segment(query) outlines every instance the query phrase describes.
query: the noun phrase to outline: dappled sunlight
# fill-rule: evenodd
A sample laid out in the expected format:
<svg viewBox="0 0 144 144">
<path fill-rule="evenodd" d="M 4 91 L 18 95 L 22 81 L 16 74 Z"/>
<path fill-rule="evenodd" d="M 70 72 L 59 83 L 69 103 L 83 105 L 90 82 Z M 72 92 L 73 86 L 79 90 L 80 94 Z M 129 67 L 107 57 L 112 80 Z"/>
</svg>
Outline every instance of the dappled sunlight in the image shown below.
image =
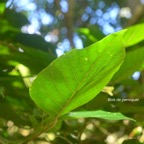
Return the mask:
<svg viewBox="0 0 144 144">
<path fill-rule="evenodd" d="M 31 86 L 30 75 L 30 73 L 29 68 L 28 68 L 25 66 L 21 64 L 19 64 L 18 66 L 17 64 L 17 69 L 18 69 L 21 75 L 26 86 L 29 87 Z"/>
<path fill-rule="evenodd" d="M 126 8 L 121 8 L 119 13 L 121 17 L 128 18 L 130 18 L 132 16 L 131 11 L 129 7 L 124 7 Z"/>
<path fill-rule="evenodd" d="M 33 130 L 31 129 L 27 126 L 23 127 L 25 128 L 19 128 L 18 132 L 24 137 L 26 137 L 31 134 Z"/>
<path fill-rule="evenodd" d="M 132 76 L 132 77 L 134 80 L 138 80 L 140 77 L 140 72 L 135 72 Z"/>
<path fill-rule="evenodd" d="M 0 3 L 0 144 L 96 144 L 103 143 L 107 144 L 144 143 L 144 104 L 144 33 L 144 0 L 138 0 L 131 2 L 130 0 L 120 1 L 113 0 L 109 1 L 99 0 L 100 1 L 92 0 L 44 0 L 40 1 L 34 0 L 1 0 Z"/>
</svg>

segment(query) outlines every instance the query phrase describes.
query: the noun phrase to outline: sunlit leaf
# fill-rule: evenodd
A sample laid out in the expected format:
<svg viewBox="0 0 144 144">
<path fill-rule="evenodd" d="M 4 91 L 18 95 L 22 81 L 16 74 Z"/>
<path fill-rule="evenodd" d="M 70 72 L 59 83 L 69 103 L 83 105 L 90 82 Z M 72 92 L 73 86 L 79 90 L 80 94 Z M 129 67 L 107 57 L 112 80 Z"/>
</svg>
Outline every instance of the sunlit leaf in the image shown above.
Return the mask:
<svg viewBox="0 0 144 144">
<path fill-rule="evenodd" d="M 83 43 L 83 45 L 84 47 L 89 46 L 89 45 L 94 43 L 100 40 L 105 36 L 99 28 L 95 26 L 91 26 L 88 28 L 80 28 L 76 29 L 76 31 L 80 37 Z"/>
<path fill-rule="evenodd" d="M 125 59 L 119 70 L 114 76 L 112 80 L 114 82 L 118 82 L 127 78 L 131 76 L 135 71 L 139 71 L 143 69 L 144 67 L 144 47 L 140 48 L 139 48 L 132 51 L 127 52 Z"/>
<path fill-rule="evenodd" d="M 144 33 L 143 35 L 144 29 L 144 24 L 140 24 L 133 26 L 129 27 L 124 35 L 123 34 L 124 45 L 127 47 L 131 46 L 143 40 L 144 40 Z"/>
<path fill-rule="evenodd" d="M 6 3 L 2 2 L 0 4 L 0 14 L 2 14 L 4 12 L 5 8 L 5 4 Z"/>
<path fill-rule="evenodd" d="M 66 118 L 70 119 L 77 118 L 91 118 L 89 117 L 94 118 L 99 118 L 109 120 L 126 120 L 124 119 L 135 121 L 135 120 L 125 116 L 123 114 L 116 112 L 110 112 L 99 110 L 95 111 L 88 111 L 74 112 L 70 112 L 70 113 L 66 115 Z"/>
<path fill-rule="evenodd" d="M 114 73 L 118 70 L 120 66 L 123 61 L 125 53 L 121 39 L 123 34 L 126 31 L 122 31 L 117 33 L 113 34 L 94 44 L 86 48 L 81 50 L 75 49 L 71 51 L 60 57 L 54 61 L 45 69 L 39 74 L 33 83 L 30 89 L 30 95 L 37 105 L 51 115 L 58 117 L 65 114 L 74 109 L 86 103 L 95 97 L 103 88 L 110 80 Z"/>
</svg>

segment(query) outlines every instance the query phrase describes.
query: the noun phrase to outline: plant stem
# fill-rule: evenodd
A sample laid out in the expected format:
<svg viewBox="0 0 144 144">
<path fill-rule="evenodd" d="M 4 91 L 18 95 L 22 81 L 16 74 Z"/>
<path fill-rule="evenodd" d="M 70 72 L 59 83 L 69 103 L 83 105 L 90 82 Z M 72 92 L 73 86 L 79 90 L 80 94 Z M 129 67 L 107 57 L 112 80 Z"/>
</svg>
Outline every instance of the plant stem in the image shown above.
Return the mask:
<svg viewBox="0 0 144 144">
<path fill-rule="evenodd" d="M 39 129 L 36 131 L 34 131 L 34 133 L 26 138 L 25 140 L 17 144 L 25 144 L 29 142 L 30 141 L 35 140 L 38 136 L 47 131 L 51 130 L 57 123 L 57 118 L 55 118 L 52 122 L 52 123 L 47 125 L 47 126 L 40 130 Z"/>
</svg>

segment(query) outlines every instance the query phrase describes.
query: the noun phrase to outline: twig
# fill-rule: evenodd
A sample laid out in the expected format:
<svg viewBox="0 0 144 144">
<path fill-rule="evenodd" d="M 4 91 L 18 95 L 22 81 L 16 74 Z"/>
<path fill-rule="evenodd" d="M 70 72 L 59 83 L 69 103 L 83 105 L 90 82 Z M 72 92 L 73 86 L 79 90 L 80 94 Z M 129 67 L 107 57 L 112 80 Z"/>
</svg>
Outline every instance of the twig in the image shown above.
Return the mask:
<svg viewBox="0 0 144 144">
<path fill-rule="evenodd" d="M 25 144 L 29 142 L 29 141 L 33 141 L 34 140 L 40 135 L 45 132 L 50 130 L 55 126 L 57 122 L 57 118 L 54 119 L 56 120 L 53 120 L 51 124 L 46 126 L 46 127 L 41 130 L 35 131 L 32 135 L 28 136 L 25 140 L 17 144 Z"/>
</svg>

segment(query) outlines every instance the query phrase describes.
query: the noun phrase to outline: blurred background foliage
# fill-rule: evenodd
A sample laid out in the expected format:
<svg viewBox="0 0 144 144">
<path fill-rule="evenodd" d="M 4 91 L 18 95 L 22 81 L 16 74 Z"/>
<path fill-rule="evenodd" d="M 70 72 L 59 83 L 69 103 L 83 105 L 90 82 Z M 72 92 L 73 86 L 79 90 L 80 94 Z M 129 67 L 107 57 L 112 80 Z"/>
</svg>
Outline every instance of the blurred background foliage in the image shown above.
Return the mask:
<svg viewBox="0 0 144 144">
<path fill-rule="evenodd" d="M 34 127 L 35 127 L 44 120 L 47 115 L 36 106 L 30 98 L 28 90 L 33 80 L 38 73 L 52 62 L 57 57 L 73 48 L 81 49 L 103 38 L 104 36 L 132 25 L 139 24 L 144 22 L 144 0 L 137 0 L 133 1 L 129 0 L 111 0 L 107 1 L 101 0 L 1 0 L 0 3 L 0 144 L 15 143 L 14 140 L 23 139 L 30 134 Z M 89 110 L 100 109 L 115 112 L 120 112 L 137 120 L 137 123 L 126 121 L 113 121 L 113 122 L 96 119 L 82 119 L 67 121 L 64 122 L 58 132 L 45 133 L 39 137 L 34 142 L 34 144 L 47 144 L 51 143 L 58 144 L 58 143 L 65 144 L 93 144 L 97 143 L 104 144 L 122 144 L 132 143 L 138 144 L 144 142 L 144 74 L 144 56 L 143 52 L 144 46 L 144 40 L 138 44 L 130 47 L 126 49 L 128 57 L 127 58 L 127 68 L 130 72 L 125 76 L 125 72 L 121 71 L 113 77 L 109 84 L 115 86 L 114 95 L 115 98 L 133 98 L 138 99 L 138 101 L 132 102 L 122 102 L 124 103 L 108 101 L 109 96 L 104 93 L 100 93 L 95 99 L 81 107 L 78 109 L 85 109 Z M 132 59 L 137 59 L 137 63 L 133 63 Z M 128 66 L 133 66 L 132 69 Z"/>
</svg>

